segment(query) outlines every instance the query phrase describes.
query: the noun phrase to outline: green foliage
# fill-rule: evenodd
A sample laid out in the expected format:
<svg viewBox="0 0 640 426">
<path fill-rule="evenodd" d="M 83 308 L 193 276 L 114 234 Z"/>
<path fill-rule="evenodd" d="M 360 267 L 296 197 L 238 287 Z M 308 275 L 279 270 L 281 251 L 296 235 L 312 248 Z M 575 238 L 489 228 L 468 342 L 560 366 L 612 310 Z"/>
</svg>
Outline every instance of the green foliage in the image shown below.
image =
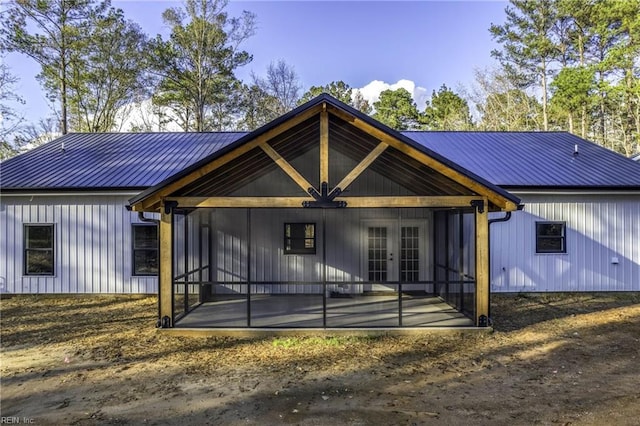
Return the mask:
<svg viewBox="0 0 640 426">
<path fill-rule="evenodd" d="M 506 10 L 506 22 L 502 25 L 492 25 L 490 31 L 496 41 L 501 44 L 501 49 L 491 52 L 499 60 L 508 78 L 520 89 L 536 86 L 542 97 L 543 128 L 547 130 L 549 120 L 559 128 L 567 128 L 627 155 L 640 151 L 640 60 L 640 1 L 576 0 L 511 0 Z M 552 108 L 547 112 L 547 103 Z"/>
<path fill-rule="evenodd" d="M 327 93 L 342 102 L 349 105 L 366 114 L 371 114 L 372 108 L 368 102 L 362 96 L 360 92 L 356 91 L 343 81 L 332 81 L 328 84 L 323 86 L 312 86 L 301 98 L 299 104 L 307 102 L 323 93 Z"/>
<path fill-rule="evenodd" d="M 146 74 L 143 66 L 145 58 L 146 37 L 138 25 L 125 19 L 122 10 L 112 8 L 103 14 L 97 14 L 91 18 L 89 30 L 91 36 L 85 39 L 77 55 L 77 60 L 72 63 L 72 71 L 68 85 L 69 91 L 69 103 L 74 131 L 101 132 L 117 130 L 117 112 L 146 91 Z"/>
<path fill-rule="evenodd" d="M 421 116 L 411 95 L 404 87 L 396 90 L 386 90 L 380 93 L 379 100 L 374 103 L 375 112 L 373 118 L 390 127 L 396 130 L 414 130 L 419 128 L 420 124 Z"/>
<path fill-rule="evenodd" d="M 89 33 L 88 28 L 92 15 L 102 13 L 110 3 L 105 2 L 95 5 L 89 0 L 52 1 L 32 0 L 14 0 L 7 11 L 0 30 L 3 49 L 12 52 L 19 52 L 35 60 L 41 67 L 39 78 L 50 99 L 59 103 L 62 132 L 67 134 L 68 128 L 68 86 L 73 64 L 81 61 L 81 52 L 86 44 L 86 38 Z"/>
<path fill-rule="evenodd" d="M 548 81 L 550 70 L 550 64 L 555 58 L 557 54 L 557 48 L 551 38 L 552 30 L 556 22 L 557 14 L 554 0 L 509 0 L 512 6 L 505 9 L 507 19 L 504 25 L 491 25 L 490 31 L 494 39 L 502 45 L 502 50 L 495 50 L 490 53 L 499 60 L 510 79 L 515 82 L 518 88 L 524 89 L 539 84 L 542 94 L 543 122 L 544 130 L 548 129 L 547 103 Z"/>
<path fill-rule="evenodd" d="M 502 70 L 484 69 L 486 70 L 475 70 L 475 80 L 470 97 L 479 115 L 476 125 L 478 129 L 488 131 L 516 131 L 541 130 L 541 105 L 535 97 L 516 87 L 515 83 L 511 81 L 506 73 Z"/>
<path fill-rule="evenodd" d="M 333 81 L 328 84 L 323 86 L 311 86 L 308 91 L 303 94 L 298 104 L 303 104 L 320 95 L 325 92 L 342 102 L 351 105 L 353 100 L 352 97 L 352 88 L 346 83 L 342 81 Z"/>
<path fill-rule="evenodd" d="M 467 101 L 443 84 L 438 91 L 433 90 L 431 100 L 427 104 L 424 113 L 423 122 L 428 130 L 470 130 L 473 126 Z"/>
<path fill-rule="evenodd" d="M 256 129 L 278 117 L 275 111 L 279 108 L 279 103 L 277 99 L 265 92 L 262 88 L 255 84 L 249 86 L 244 85 L 242 91 L 243 95 L 242 108 L 243 118 L 237 127 L 240 129 L 251 131 Z"/>
<path fill-rule="evenodd" d="M 566 67 L 560 70 L 560 71 L 551 84 L 551 91 L 552 95 L 551 102 L 566 111 L 575 112 L 579 111 L 581 107 L 588 106 L 595 84 L 595 75 L 594 70 L 586 67 Z"/>
<path fill-rule="evenodd" d="M 169 8 L 163 14 L 164 22 L 172 28 L 169 40 L 164 40 L 159 36 L 151 42 L 149 50 L 149 65 L 158 78 L 154 100 L 156 104 L 171 108 L 181 119 L 181 125 L 185 131 L 221 130 L 229 125 L 228 118 L 238 112 L 240 107 L 240 98 L 237 94 L 240 84 L 234 76 L 234 70 L 250 62 L 252 58 L 248 52 L 239 49 L 239 45 L 254 33 L 255 17 L 251 12 L 244 12 L 240 18 L 230 18 L 225 11 L 227 0 L 186 0 L 182 8 Z"/>
</svg>

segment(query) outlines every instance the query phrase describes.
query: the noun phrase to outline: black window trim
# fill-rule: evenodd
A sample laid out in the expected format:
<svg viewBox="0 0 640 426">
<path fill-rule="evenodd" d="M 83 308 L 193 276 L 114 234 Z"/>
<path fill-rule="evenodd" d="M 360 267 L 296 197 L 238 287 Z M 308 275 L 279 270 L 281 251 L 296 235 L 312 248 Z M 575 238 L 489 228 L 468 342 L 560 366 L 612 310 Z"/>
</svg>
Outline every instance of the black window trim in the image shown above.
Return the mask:
<svg viewBox="0 0 640 426">
<path fill-rule="evenodd" d="M 283 229 L 283 253 L 286 255 L 313 255 L 317 254 L 317 224 L 314 222 L 285 222 Z M 286 233 L 287 225 L 303 225 L 301 226 L 313 225 L 313 248 L 305 249 L 287 249 L 287 240 L 294 239 L 290 237 L 287 237 Z M 305 238 L 302 240 L 306 240 L 309 238 Z"/>
<path fill-rule="evenodd" d="M 154 277 L 159 276 L 159 244 L 158 225 L 151 223 L 132 223 L 131 230 L 131 263 L 132 271 L 131 269 L 132 276 L 137 277 Z M 136 249 L 135 244 L 135 234 L 134 227 L 152 227 L 156 228 L 156 247 L 155 249 L 157 254 L 156 257 L 158 263 L 157 268 L 158 272 L 154 273 L 136 273 L 136 264 L 135 255 L 137 250 L 154 250 L 150 248 L 140 249 Z"/>
<path fill-rule="evenodd" d="M 535 234 L 536 254 L 567 254 L 567 228 L 566 221 L 553 221 L 550 220 L 546 221 L 535 221 Z M 542 236 L 538 234 L 539 225 L 562 225 L 562 235 L 558 236 Z M 541 250 L 539 247 L 539 240 L 542 239 L 560 239 L 562 243 L 562 250 L 558 251 L 554 250 Z"/>
<path fill-rule="evenodd" d="M 46 277 L 54 277 L 56 273 L 56 253 L 55 249 L 56 231 L 55 223 L 41 223 L 32 222 L 28 223 L 23 223 L 23 276 Z M 51 273 L 34 273 L 28 271 L 27 262 L 28 257 L 27 254 L 28 251 L 51 251 L 52 255 L 52 269 Z M 27 247 L 27 228 L 36 226 L 45 227 L 50 227 L 52 231 L 51 247 L 50 249 L 38 248 L 31 248 Z"/>
</svg>

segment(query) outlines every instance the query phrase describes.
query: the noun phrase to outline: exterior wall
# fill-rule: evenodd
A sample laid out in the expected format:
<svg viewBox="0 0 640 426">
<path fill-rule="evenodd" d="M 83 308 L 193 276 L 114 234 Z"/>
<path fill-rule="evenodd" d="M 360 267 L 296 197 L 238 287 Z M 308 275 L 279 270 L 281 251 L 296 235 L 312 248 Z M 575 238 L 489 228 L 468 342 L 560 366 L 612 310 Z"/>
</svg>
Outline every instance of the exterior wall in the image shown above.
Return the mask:
<svg viewBox="0 0 640 426">
<path fill-rule="evenodd" d="M 640 195 L 529 195 L 516 193 L 525 205 L 524 211 L 514 212 L 510 222 L 491 224 L 491 263 L 492 291 L 508 292 L 605 291 L 640 291 Z M 537 254 L 535 246 L 535 221 L 566 221 L 566 254 Z"/>
<path fill-rule="evenodd" d="M 247 281 L 250 275 L 251 281 L 265 283 L 291 281 L 322 282 L 323 248 L 322 209 L 251 209 L 250 273 L 247 264 L 249 249 L 247 242 L 247 209 L 219 209 L 212 212 L 212 232 L 214 240 L 211 248 L 213 253 L 213 277 L 216 282 L 238 282 Z M 432 269 L 431 262 L 432 255 L 429 248 L 431 225 L 431 211 L 424 209 L 339 209 L 326 211 L 326 237 L 327 281 L 350 283 L 363 282 L 363 223 L 367 220 L 388 220 L 393 227 L 404 221 L 421 224 L 424 231 L 423 240 L 424 248 L 422 263 L 425 274 Z M 316 224 L 316 255 L 284 255 L 284 226 L 285 222 L 307 222 Z M 258 285 L 251 292 L 264 293 L 292 293 L 298 291 L 295 284 L 279 284 L 267 287 Z M 229 292 L 244 292 L 242 285 L 225 284 Z M 306 292 L 321 293 L 321 285 L 305 287 Z M 362 290 L 362 285 L 356 285 L 348 290 L 356 292 Z M 426 275 L 423 279 L 432 279 Z"/>
<path fill-rule="evenodd" d="M 525 205 L 524 211 L 514 213 L 510 221 L 491 225 L 491 262 L 492 292 L 537 291 L 640 291 L 640 195 L 527 195 L 519 194 Z M 0 293 L 156 293 L 157 277 L 132 276 L 131 224 L 139 222 L 137 214 L 126 210 L 128 195 L 93 195 L 16 197 L 2 195 L 0 206 Z M 251 210 L 251 281 L 322 281 L 322 210 L 269 209 L 255 210 Z M 327 210 L 327 281 L 356 283 L 364 280 L 361 232 L 363 220 L 418 220 L 424 222 L 425 242 L 431 241 L 431 211 L 417 209 L 348 209 L 344 210 Z M 218 281 L 244 281 L 248 279 L 246 210 L 242 209 L 199 210 L 188 216 L 190 234 L 189 253 L 196 256 L 200 247 L 196 234 L 203 225 L 210 225 L 211 246 L 203 248 L 203 260 L 212 259 L 210 279 Z M 50 277 L 23 276 L 23 227 L 25 223 L 55 223 L 55 275 Z M 283 224 L 288 221 L 311 221 L 316 223 L 318 253 L 314 255 L 283 255 Z M 535 254 L 535 221 L 567 221 L 566 254 Z M 184 243 L 177 233 L 175 274 L 200 267 L 195 257 L 185 262 Z M 427 246 L 424 263 L 428 272 L 433 269 L 431 248 Z M 474 247 L 465 245 L 464 259 L 472 260 Z M 290 284 L 282 284 L 278 291 L 293 291 Z M 472 231 L 472 225 L 465 220 L 465 233 Z M 176 228 L 180 228 L 182 219 L 176 218 Z M 350 291 L 359 291 L 358 283 Z"/>
<path fill-rule="evenodd" d="M 132 276 L 132 259 L 131 224 L 139 222 L 137 214 L 126 210 L 124 206 L 131 195 L 87 195 L 75 194 L 71 196 L 2 196 L 0 203 L 0 293 L 157 293 L 157 277 Z M 55 225 L 55 243 L 54 248 L 55 276 L 24 276 L 23 223 L 46 223 Z"/>
</svg>

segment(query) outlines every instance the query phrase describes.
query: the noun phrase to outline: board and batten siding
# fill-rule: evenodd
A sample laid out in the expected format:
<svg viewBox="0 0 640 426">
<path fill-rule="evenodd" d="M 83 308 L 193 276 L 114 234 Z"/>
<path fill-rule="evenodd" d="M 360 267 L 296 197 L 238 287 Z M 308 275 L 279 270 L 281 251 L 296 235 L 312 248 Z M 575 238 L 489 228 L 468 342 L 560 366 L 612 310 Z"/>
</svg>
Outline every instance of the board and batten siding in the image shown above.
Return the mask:
<svg viewBox="0 0 640 426">
<path fill-rule="evenodd" d="M 211 245 L 213 280 L 220 283 L 230 292 L 245 292 L 243 285 L 231 283 L 251 280 L 254 285 L 252 293 L 291 293 L 300 292 L 302 287 L 291 282 L 322 282 L 323 266 L 323 235 L 326 235 L 326 278 L 328 282 L 353 284 L 352 291 L 362 291 L 362 285 L 356 283 L 364 281 L 363 262 L 363 241 L 364 224 L 371 220 L 383 220 L 396 227 L 404 221 L 411 224 L 420 223 L 424 232 L 421 243 L 424 247 L 421 264 L 425 271 L 431 271 L 432 252 L 429 247 L 431 225 L 431 212 L 427 209 L 346 209 L 326 210 L 326 231 L 322 229 L 322 209 L 252 209 L 249 216 L 246 209 L 212 209 L 211 224 L 214 241 Z M 316 253 L 303 255 L 284 255 L 284 226 L 286 222 L 316 223 Z M 321 285 L 307 284 L 304 292 L 322 293 Z M 250 216 L 251 245 L 247 245 L 248 221 Z M 431 279 L 431 273 L 427 272 L 423 279 Z M 333 290 L 339 286 L 333 283 L 328 290 Z M 247 268 L 249 255 L 251 268 Z"/>
<path fill-rule="evenodd" d="M 0 245 L 0 293 L 157 293 L 157 276 L 132 276 L 132 224 L 140 222 L 136 213 L 127 211 L 124 206 L 132 195 L 92 195 L 75 194 L 60 196 L 31 195 L 27 196 L 3 195 L 0 201 L 0 230 L 2 234 Z M 23 234 L 24 224 L 39 224 L 54 224 L 55 239 L 54 250 L 54 276 L 24 276 L 24 247 Z"/>
<path fill-rule="evenodd" d="M 501 292 L 640 291 L 640 195 L 572 195 L 560 194 L 542 195 L 520 194 L 516 193 L 525 205 L 523 211 L 513 213 L 511 221 L 491 224 L 491 291 Z M 536 225 L 537 221 L 566 221 L 566 253 L 550 254 L 536 254 Z M 505 214 L 496 214 L 491 217 L 500 217 Z"/>
</svg>

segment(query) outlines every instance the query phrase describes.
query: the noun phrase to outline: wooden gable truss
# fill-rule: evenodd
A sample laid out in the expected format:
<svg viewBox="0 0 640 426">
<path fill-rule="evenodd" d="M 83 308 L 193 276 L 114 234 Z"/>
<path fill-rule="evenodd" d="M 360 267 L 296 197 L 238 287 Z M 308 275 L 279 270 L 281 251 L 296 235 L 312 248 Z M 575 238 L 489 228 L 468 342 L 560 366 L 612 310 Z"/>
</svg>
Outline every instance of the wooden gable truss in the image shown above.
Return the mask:
<svg viewBox="0 0 640 426">
<path fill-rule="evenodd" d="M 172 229 L 174 209 L 213 208 L 474 208 L 476 236 L 476 325 L 487 325 L 489 306 L 489 238 L 488 211 L 515 211 L 518 207 L 518 200 L 494 186 L 404 140 L 401 134 L 384 130 L 370 119 L 351 112 L 335 100 L 321 96 L 319 102 L 311 101 L 308 107 L 296 110 L 285 119 L 253 133 L 235 143 L 225 152 L 215 155 L 180 175 L 134 199 L 131 205 L 132 210 L 142 212 L 160 212 L 160 311 L 163 322 L 171 322 L 172 260 L 173 252 Z M 370 169 L 412 189 L 415 194 L 402 196 L 378 195 L 349 195 L 349 190 L 359 177 Z M 286 194 L 239 196 L 232 193 L 268 170 L 279 170 L 291 179 Z M 360 160 L 343 176 L 331 181 L 332 167 L 330 155 L 332 145 Z M 316 177 L 305 176 L 291 162 L 300 151 L 311 147 L 319 151 Z"/>
</svg>

